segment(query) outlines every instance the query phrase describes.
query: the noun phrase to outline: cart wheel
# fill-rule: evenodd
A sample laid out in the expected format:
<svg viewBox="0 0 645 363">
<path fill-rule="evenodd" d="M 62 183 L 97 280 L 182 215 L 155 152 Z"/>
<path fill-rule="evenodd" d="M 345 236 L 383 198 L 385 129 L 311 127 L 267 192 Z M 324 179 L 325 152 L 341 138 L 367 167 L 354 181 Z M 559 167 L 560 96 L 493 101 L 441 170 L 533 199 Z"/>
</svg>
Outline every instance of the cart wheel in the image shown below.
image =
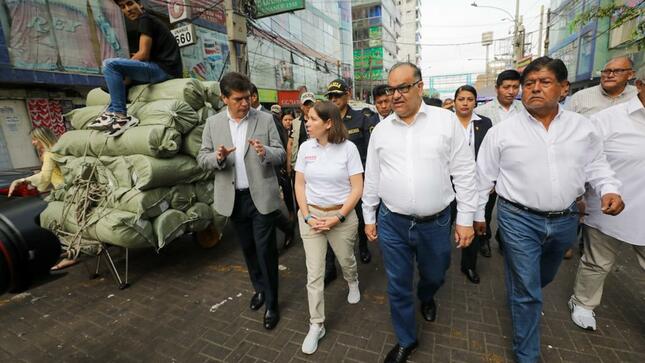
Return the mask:
<svg viewBox="0 0 645 363">
<path fill-rule="evenodd" d="M 213 248 L 215 246 L 220 242 L 221 237 L 221 233 L 211 224 L 209 227 L 202 231 L 196 232 L 196 241 L 202 248 L 207 249 Z"/>
</svg>

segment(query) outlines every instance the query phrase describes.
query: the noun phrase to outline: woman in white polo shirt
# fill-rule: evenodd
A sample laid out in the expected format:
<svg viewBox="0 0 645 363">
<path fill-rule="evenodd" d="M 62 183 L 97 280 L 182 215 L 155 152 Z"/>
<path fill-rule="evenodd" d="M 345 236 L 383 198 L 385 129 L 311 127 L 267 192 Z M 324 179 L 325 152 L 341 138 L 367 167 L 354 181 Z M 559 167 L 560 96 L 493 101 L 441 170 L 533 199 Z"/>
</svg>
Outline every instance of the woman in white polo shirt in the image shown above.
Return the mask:
<svg viewBox="0 0 645 363">
<path fill-rule="evenodd" d="M 300 146 L 296 164 L 295 190 L 299 211 L 299 225 L 305 251 L 307 270 L 307 286 L 310 315 L 310 328 L 302 346 L 302 351 L 307 354 L 312 354 L 316 351 L 319 340 L 325 335 L 324 320 L 324 278 L 325 258 L 328 240 L 336 255 L 343 271 L 343 275 L 349 286 L 348 301 L 352 305 L 360 301 L 358 282 L 357 265 L 354 253 L 354 247 L 358 231 L 358 219 L 354 209 L 362 194 L 363 186 L 363 169 L 358 150 L 354 144 L 347 140 L 348 132 L 343 123 L 338 109 L 333 103 L 326 101 L 316 104 L 309 112 L 309 120 L 306 125 L 310 138 Z"/>
</svg>

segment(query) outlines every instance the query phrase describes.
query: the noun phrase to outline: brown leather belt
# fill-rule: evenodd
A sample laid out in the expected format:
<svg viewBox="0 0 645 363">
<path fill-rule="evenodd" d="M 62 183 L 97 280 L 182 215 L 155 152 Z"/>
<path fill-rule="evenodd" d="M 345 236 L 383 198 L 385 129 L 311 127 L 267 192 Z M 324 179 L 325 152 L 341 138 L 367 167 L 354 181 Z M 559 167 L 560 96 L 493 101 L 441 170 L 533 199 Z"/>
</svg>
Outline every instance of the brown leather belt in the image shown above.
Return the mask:
<svg viewBox="0 0 645 363">
<path fill-rule="evenodd" d="M 309 206 L 321 211 L 327 212 L 339 210 L 341 209 L 343 205 L 336 205 L 327 207 L 323 207 L 309 204 Z"/>
</svg>

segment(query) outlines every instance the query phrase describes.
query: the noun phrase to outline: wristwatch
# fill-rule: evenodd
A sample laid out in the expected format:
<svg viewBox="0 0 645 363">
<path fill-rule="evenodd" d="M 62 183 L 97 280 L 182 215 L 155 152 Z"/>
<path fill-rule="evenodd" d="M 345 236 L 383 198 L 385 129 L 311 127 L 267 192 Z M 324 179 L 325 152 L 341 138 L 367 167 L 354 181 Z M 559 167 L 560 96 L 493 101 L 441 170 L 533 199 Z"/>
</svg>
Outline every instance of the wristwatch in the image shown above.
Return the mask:
<svg viewBox="0 0 645 363">
<path fill-rule="evenodd" d="M 341 223 L 345 222 L 346 218 L 345 216 L 340 213 L 337 213 L 336 215 L 340 221 L 340 223 Z"/>
<path fill-rule="evenodd" d="M 309 214 L 305 216 L 304 219 L 305 223 L 308 224 L 308 221 L 313 217 L 312 214 Z"/>
</svg>

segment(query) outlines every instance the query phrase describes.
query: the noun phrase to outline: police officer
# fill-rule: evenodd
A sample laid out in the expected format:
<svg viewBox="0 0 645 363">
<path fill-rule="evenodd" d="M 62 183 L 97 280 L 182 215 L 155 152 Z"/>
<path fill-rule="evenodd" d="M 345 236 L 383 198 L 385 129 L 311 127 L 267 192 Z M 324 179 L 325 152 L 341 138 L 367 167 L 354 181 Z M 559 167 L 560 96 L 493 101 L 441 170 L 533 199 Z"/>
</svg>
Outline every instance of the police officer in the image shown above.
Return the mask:
<svg viewBox="0 0 645 363">
<path fill-rule="evenodd" d="M 372 130 L 379 120 L 375 113 L 352 109 L 348 104 L 349 98 L 349 88 L 343 79 L 338 79 L 331 82 L 328 86 L 326 95 L 339 109 L 345 125 L 348 131 L 349 139 L 357 146 L 363 166 L 365 166 L 368 142 Z M 359 250 L 361 263 L 369 263 L 371 260 L 371 254 L 367 245 L 367 238 L 364 232 L 364 219 L 363 219 L 361 202 L 359 202 L 355 209 L 359 219 Z M 327 248 L 326 265 L 325 282 L 328 283 L 336 278 L 335 256 L 332 249 Z"/>
</svg>

